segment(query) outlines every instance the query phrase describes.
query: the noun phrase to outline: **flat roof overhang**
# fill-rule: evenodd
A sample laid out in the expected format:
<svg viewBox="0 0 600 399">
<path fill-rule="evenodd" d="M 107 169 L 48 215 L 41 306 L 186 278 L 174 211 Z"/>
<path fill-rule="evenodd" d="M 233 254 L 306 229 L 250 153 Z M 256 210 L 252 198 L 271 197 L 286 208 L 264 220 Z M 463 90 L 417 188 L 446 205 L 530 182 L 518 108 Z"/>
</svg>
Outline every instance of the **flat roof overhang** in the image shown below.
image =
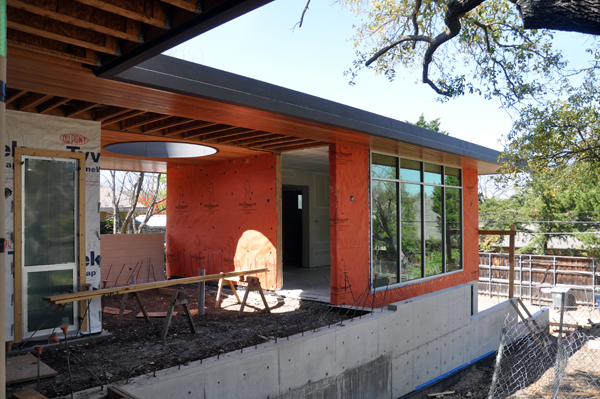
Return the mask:
<svg viewBox="0 0 600 399">
<path fill-rule="evenodd" d="M 161 55 L 114 76 L 116 80 L 155 89 L 234 105 L 272 114 L 273 123 L 282 122 L 287 118 L 302 121 L 312 128 L 310 132 L 306 132 L 306 136 L 319 141 L 350 145 L 367 146 L 373 151 L 392 152 L 409 157 L 447 164 L 457 164 L 458 158 L 460 166 L 474 161 L 480 174 L 495 173 L 498 167 L 498 151 L 390 118 L 289 89 L 208 67 Z M 320 126 L 318 133 L 315 125 Z"/>
<path fill-rule="evenodd" d="M 27 100 L 27 112 L 38 112 L 68 117 L 96 120 L 102 122 L 102 146 L 117 142 L 147 140 L 170 140 L 206 143 L 220 149 L 215 156 L 168 161 L 168 165 L 194 164 L 243 157 L 268 152 L 283 152 L 323 146 L 333 143 L 357 147 L 450 166 L 475 168 L 480 174 L 496 173 L 498 167 L 496 151 L 395 120 L 291 90 L 169 57 L 159 56 L 117 75 L 118 81 L 98 78 L 87 69 L 65 63 L 57 64 L 23 53 L 11 54 L 9 49 L 8 66 L 8 85 L 10 92 L 6 108 L 23 110 L 22 102 L 14 97 L 32 94 Z M 109 169 L 164 171 L 167 166 L 163 159 L 141 159 L 102 153 L 102 167 Z M 156 119 L 169 121 L 180 117 L 187 121 L 182 129 L 149 129 Z M 66 106 L 83 107 L 87 105 L 90 109 L 76 116 Z M 40 102 L 31 106 L 36 97 Z M 113 117 L 105 117 L 112 112 Z"/>
</svg>

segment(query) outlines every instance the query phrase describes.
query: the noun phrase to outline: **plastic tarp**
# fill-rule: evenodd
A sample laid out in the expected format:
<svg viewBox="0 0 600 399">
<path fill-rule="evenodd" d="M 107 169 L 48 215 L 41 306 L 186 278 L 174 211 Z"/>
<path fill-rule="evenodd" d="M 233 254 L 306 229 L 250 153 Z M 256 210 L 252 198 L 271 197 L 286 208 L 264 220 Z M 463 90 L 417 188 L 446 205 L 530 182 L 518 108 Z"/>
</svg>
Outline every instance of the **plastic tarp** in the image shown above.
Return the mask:
<svg viewBox="0 0 600 399">
<path fill-rule="evenodd" d="M 267 267 L 270 272 L 258 274 L 263 288 L 275 289 L 277 282 L 277 258 L 276 241 L 277 237 L 276 154 L 266 154 L 258 156 L 199 165 L 170 168 L 167 173 L 168 185 L 167 222 L 167 277 L 172 275 L 183 277 L 197 276 L 201 267 L 207 274 Z"/>
<path fill-rule="evenodd" d="M 6 110 L 6 142 L 5 153 L 6 157 L 5 172 L 6 231 L 5 236 L 7 240 L 5 258 L 7 267 L 5 271 L 6 331 L 5 336 L 6 340 L 12 340 L 14 336 L 14 203 L 14 147 L 20 147 L 77 152 L 84 152 L 86 156 L 86 222 L 86 282 L 97 288 L 100 288 L 100 239 L 99 228 L 100 222 L 99 203 L 100 171 L 100 138 L 101 132 L 100 123 L 96 122 Z M 94 299 L 90 306 L 90 320 L 91 332 L 101 332 L 101 310 L 100 299 Z"/>
</svg>

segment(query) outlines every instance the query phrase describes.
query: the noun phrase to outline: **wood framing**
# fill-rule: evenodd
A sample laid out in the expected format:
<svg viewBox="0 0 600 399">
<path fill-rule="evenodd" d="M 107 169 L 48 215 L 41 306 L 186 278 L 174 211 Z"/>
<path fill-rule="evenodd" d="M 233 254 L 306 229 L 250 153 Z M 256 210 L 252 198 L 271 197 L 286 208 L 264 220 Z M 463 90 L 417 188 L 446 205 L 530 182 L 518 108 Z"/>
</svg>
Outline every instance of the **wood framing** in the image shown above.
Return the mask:
<svg viewBox="0 0 600 399">
<path fill-rule="evenodd" d="M 54 150 L 36 149 L 20 147 L 15 147 L 14 181 L 15 210 L 14 215 L 15 221 L 14 240 L 15 244 L 14 255 L 14 290 L 15 294 L 14 311 L 15 333 L 14 342 L 21 342 L 23 338 L 23 294 L 22 290 L 23 276 L 23 259 L 22 255 L 23 247 L 22 237 L 23 225 L 22 170 L 23 156 L 36 156 L 53 158 L 74 159 L 78 160 L 78 256 L 77 263 L 79 282 L 78 280 L 79 291 L 86 290 L 86 228 L 85 171 L 85 153 L 80 153 Z M 87 316 L 82 322 L 82 331 L 87 331 Z M 86 307 L 85 301 L 80 301 L 80 311 Z"/>
</svg>

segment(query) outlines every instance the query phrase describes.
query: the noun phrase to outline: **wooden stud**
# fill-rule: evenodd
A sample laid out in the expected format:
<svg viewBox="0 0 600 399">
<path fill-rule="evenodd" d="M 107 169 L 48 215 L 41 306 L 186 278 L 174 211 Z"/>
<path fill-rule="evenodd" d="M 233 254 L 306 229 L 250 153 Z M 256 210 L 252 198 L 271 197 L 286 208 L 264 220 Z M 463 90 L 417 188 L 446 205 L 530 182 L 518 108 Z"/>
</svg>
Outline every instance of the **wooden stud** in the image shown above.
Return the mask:
<svg viewBox="0 0 600 399">
<path fill-rule="evenodd" d="M 163 133 L 163 136 L 167 137 L 186 132 L 194 129 L 207 127 L 211 126 L 218 125 L 218 123 L 214 123 L 199 121 L 195 121 L 195 122 L 188 124 L 190 125 L 178 127 L 177 129 L 166 129 L 168 130 Z"/>
<path fill-rule="evenodd" d="M 177 7 L 194 13 L 198 13 L 202 12 L 202 10 L 200 6 L 200 1 L 194 0 L 161 0 L 166 3 L 173 5 Z"/>
<path fill-rule="evenodd" d="M 511 233 L 509 237 L 509 267 L 510 265 L 509 274 L 509 287 L 508 298 L 510 299 L 514 297 L 514 293 L 515 261 L 515 241 L 516 229 L 515 225 L 511 225 L 510 228 Z"/>
<path fill-rule="evenodd" d="M 11 96 L 7 98 L 5 104 L 8 105 L 10 104 L 19 98 L 24 95 L 29 91 L 25 90 L 21 90 L 19 91 L 18 91 Z"/>
<path fill-rule="evenodd" d="M 174 117 L 172 116 L 167 120 L 159 122 L 151 123 L 148 125 L 143 127 L 142 132 L 146 134 L 161 130 L 166 129 L 184 124 L 193 121 L 190 119 L 186 118 Z"/>
<path fill-rule="evenodd" d="M 185 134 L 184 138 L 186 139 L 203 136 L 220 132 L 227 131 L 234 129 L 239 129 L 235 126 L 221 125 L 220 127 L 218 126 L 209 128 L 205 127 L 198 129 L 192 130 Z"/>
<path fill-rule="evenodd" d="M 57 98 L 56 100 L 52 101 L 44 106 L 40 108 L 39 113 L 43 114 L 47 114 L 48 113 L 52 110 L 72 100 L 68 98 Z"/>
<path fill-rule="evenodd" d="M 141 25 L 138 21 L 130 27 L 123 29 L 119 29 L 107 26 L 96 22 L 101 21 L 106 21 L 110 18 L 115 19 L 115 15 L 101 11 L 82 4 L 78 4 L 73 1 L 64 1 L 60 3 L 58 7 L 53 8 L 51 3 L 48 4 L 40 2 L 33 4 L 29 2 L 18 0 L 7 0 L 7 5 L 12 7 L 17 8 L 42 17 L 46 17 L 54 20 L 73 25 L 78 27 L 92 30 L 96 32 L 135 42 L 138 42 L 139 36 L 139 32 L 136 33 L 138 26 L 141 31 Z M 91 16 L 88 18 L 82 17 L 82 15 Z M 123 22 L 127 21 L 134 22 L 123 18 Z M 111 26 L 117 25 L 112 22 Z"/>
<path fill-rule="evenodd" d="M 117 123 L 146 113 L 146 111 L 138 110 L 129 110 L 128 112 L 112 118 L 104 121 L 101 125 L 109 125 Z"/>
<path fill-rule="evenodd" d="M 21 99 L 19 105 L 19 111 L 27 111 L 37 107 L 40 104 L 52 98 L 54 96 L 49 95 L 34 93 L 29 96 L 29 97 Z"/>
<path fill-rule="evenodd" d="M 143 10 L 153 7 L 148 7 L 149 0 L 121 1 L 89 0 L 77 0 L 78 2 L 115 14 L 137 21 L 161 28 L 165 29 L 165 20 L 163 19 L 154 18 L 154 16 L 149 16 L 148 13 L 142 14 L 132 10 L 134 7 Z M 152 14 L 157 15 L 156 10 Z M 129 5 L 126 3 L 132 3 Z"/>
<path fill-rule="evenodd" d="M 72 111 L 66 113 L 64 117 L 72 118 L 77 116 L 101 105 L 101 104 L 97 103 L 93 103 L 79 102 L 80 104 Z"/>
<path fill-rule="evenodd" d="M 124 121 L 122 128 L 123 131 L 156 122 L 172 117 L 169 115 L 155 115 L 148 117 L 139 117 L 133 118 L 129 120 Z"/>
<path fill-rule="evenodd" d="M 276 288 L 282 288 L 283 284 L 283 250 L 282 237 L 283 233 L 282 224 L 282 170 L 281 155 L 276 154 L 276 165 L 275 169 L 276 175 L 276 193 L 277 219 L 276 260 L 277 264 L 275 280 Z M 269 289 L 268 282 L 265 281 L 266 288 Z"/>
<path fill-rule="evenodd" d="M 110 108 L 105 110 L 104 110 L 96 112 L 94 120 L 99 122 L 103 122 L 111 118 L 113 118 L 119 116 L 128 112 L 132 111 L 132 109 L 113 107 Z"/>
</svg>

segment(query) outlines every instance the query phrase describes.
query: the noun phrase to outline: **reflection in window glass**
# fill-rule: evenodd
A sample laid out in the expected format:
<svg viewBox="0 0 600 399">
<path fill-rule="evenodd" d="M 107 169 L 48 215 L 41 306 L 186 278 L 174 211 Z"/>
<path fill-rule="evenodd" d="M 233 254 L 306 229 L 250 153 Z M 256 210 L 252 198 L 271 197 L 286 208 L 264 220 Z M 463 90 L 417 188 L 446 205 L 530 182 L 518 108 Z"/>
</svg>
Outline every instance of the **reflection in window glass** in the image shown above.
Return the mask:
<svg viewBox="0 0 600 399">
<path fill-rule="evenodd" d="M 422 278 L 422 251 L 421 228 L 421 185 L 402 183 L 401 189 L 401 282 Z"/>
<path fill-rule="evenodd" d="M 442 267 L 443 263 L 442 254 L 442 236 L 443 232 L 442 225 L 442 187 L 424 186 L 425 204 L 424 214 L 425 220 L 425 251 L 426 255 L 425 260 L 425 276 L 432 276 L 442 273 Z"/>
<path fill-rule="evenodd" d="M 372 176 L 376 178 L 397 179 L 397 158 L 379 154 L 372 154 Z"/>
<path fill-rule="evenodd" d="M 44 301 L 42 297 L 63 294 L 73 289 L 73 272 L 71 269 L 63 270 L 35 272 L 27 272 L 27 329 L 30 331 L 36 331 L 48 317 L 48 302 Z M 64 324 L 74 325 L 73 314 L 73 303 L 69 303 L 65 309 L 55 313 L 50 319 L 45 322 L 44 328 L 49 328 Z"/>
<path fill-rule="evenodd" d="M 62 264 L 75 262 L 75 163 L 71 162 L 36 159 L 25 159 L 24 199 L 26 212 L 24 212 L 24 266 Z"/>
<path fill-rule="evenodd" d="M 448 272 L 461 269 L 461 249 L 462 245 L 461 240 L 461 211 L 460 190 L 456 188 L 445 188 L 446 223 L 446 271 Z"/>
<path fill-rule="evenodd" d="M 421 182 L 421 163 L 417 161 L 410 160 L 404 159 L 400 159 L 401 167 L 401 180 L 419 182 Z"/>
<path fill-rule="evenodd" d="M 434 184 L 442 184 L 442 166 L 438 165 L 431 164 L 425 163 L 424 166 L 424 179 L 425 183 Z"/>
<path fill-rule="evenodd" d="M 398 282 L 398 233 L 397 228 L 398 190 L 398 186 L 396 182 L 379 181 L 373 181 L 372 190 L 372 216 L 373 274 L 378 274 L 379 279 L 389 279 L 389 284 L 394 284 Z"/>
<path fill-rule="evenodd" d="M 461 185 L 460 176 L 460 170 L 456 168 L 449 167 L 445 167 L 445 184 L 448 185 L 455 186 L 459 186 Z"/>
</svg>

